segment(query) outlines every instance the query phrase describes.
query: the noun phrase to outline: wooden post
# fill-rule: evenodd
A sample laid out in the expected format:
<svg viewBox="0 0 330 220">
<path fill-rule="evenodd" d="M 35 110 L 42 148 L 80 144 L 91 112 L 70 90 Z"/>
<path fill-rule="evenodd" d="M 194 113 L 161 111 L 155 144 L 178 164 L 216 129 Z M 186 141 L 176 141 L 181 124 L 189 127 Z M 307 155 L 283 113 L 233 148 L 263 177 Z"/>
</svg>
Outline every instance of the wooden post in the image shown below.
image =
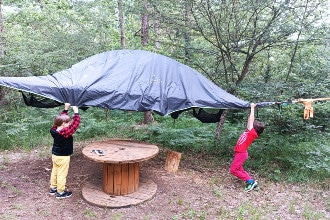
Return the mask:
<svg viewBox="0 0 330 220">
<path fill-rule="evenodd" d="M 174 151 L 168 151 L 167 154 L 166 160 L 165 169 L 170 172 L 176 172 L 178 169 L 181 157 L 181 153 Z"/>
</svg>

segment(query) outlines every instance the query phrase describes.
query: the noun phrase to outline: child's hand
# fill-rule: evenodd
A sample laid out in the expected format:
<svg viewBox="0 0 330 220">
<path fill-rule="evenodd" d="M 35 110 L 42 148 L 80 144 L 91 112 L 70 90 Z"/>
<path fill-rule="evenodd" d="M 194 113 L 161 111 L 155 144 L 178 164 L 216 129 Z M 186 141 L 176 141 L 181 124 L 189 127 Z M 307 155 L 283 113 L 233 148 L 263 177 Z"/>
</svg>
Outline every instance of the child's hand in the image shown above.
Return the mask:
<svg viewBox="0 0 330 220">
<path fill-rule="evenodd" d="M 256 104 L 255 103 L 251 103 L 250 106 L 251 108 L 255 108 L 256 106 Z"/>
<path fill-rule="evenodd" d="M 74 112 L 74 113 L 78 113 L 78 106 L 72 106 L 72 108 Z"/>
<path fill-rule="evenodd" d="M 70 103 L 65 103 L 65 110 L 69 110 L 70 106 Z"/>
</svg>

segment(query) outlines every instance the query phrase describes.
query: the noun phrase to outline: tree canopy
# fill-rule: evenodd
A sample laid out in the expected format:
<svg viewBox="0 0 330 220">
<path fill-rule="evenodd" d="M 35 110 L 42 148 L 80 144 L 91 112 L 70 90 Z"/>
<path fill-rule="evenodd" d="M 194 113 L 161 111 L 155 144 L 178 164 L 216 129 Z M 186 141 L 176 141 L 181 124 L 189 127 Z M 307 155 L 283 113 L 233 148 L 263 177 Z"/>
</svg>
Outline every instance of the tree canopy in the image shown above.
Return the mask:
<svg viewBox="0 0 330 220">
<path fill-rule="evenodd" d="M 64 1 L 40 0 L 37 1 L 28 0 L 24 1 L 10 1 L 2 2 L 1 44 L 4 55 L 0 57 L 1 63 L 0 76 L 35 76 L 51 74 L 63 70 L 84 59 L 98 53 L 122 48 L 121 42 L 122 32 L 124 26 L 126 49 L 141 49 L 153 51 L 173 58 L 194 68 L 225 90 L 251 102 L 284 100 L 299 98 L 330 97 L 329 56 L 329 17 L 326 0 L 308 1 L 300 0 L 262 1 L 258 0 L 240 1 L 195 0 L 183 1 L 128 1 L 84 0 Z M 148 19 L 143 21 L 148 26 L 148 44 L 141 45 L 142 14 L 146 13 Z M 125 26 L 119 23 L 125 21 Z"/>
</svg>

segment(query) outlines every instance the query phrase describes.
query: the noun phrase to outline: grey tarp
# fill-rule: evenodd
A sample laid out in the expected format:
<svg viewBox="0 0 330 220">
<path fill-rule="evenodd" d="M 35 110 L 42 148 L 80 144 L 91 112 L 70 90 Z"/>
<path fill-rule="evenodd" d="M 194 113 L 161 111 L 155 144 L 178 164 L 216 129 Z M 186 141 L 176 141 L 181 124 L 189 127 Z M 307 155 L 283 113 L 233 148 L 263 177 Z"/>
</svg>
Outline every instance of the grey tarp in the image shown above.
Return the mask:
<svg viewBox="0 0 330 220">
<path fill-rule="evenodd" d="M 228 109 L 245 109 L 250 107 L 249 102 L 240 99 L 228 93 L 213 83 L 197 71 L 168 57 L 158 54 L 141 50 L 116 50 L 98 54 L 90 57 L 74 65 L 70 68 L 47 76 L 15 77 L 0 77 L 0 85 L 26 92 L 36 94 L 63 103 L 67 102 L 80 107 L 85 107 L 92 106 L 113 109 L 140 111 L 145 111 L 152 110 L 161 115 L 166 115 L 173 112 L 194 107 L 205 108 Z"/>
</svg>

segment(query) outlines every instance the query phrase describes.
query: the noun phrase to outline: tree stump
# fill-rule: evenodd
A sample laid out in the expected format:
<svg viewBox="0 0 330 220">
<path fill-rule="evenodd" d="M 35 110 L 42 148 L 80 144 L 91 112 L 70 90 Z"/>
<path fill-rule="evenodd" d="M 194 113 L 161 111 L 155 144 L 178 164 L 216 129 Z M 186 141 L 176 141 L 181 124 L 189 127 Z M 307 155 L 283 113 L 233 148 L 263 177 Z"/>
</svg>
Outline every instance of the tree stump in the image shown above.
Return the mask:
<svg viewBox="0 0 330 220">
<path fill-rule="evenodd" d="M 181 157 L 181 153 L 174 151 L 168 151 L 167 154 L 165 166 L 165 169 L 170 172 L 176 172 L 178 169 Z"/>
</svg>

